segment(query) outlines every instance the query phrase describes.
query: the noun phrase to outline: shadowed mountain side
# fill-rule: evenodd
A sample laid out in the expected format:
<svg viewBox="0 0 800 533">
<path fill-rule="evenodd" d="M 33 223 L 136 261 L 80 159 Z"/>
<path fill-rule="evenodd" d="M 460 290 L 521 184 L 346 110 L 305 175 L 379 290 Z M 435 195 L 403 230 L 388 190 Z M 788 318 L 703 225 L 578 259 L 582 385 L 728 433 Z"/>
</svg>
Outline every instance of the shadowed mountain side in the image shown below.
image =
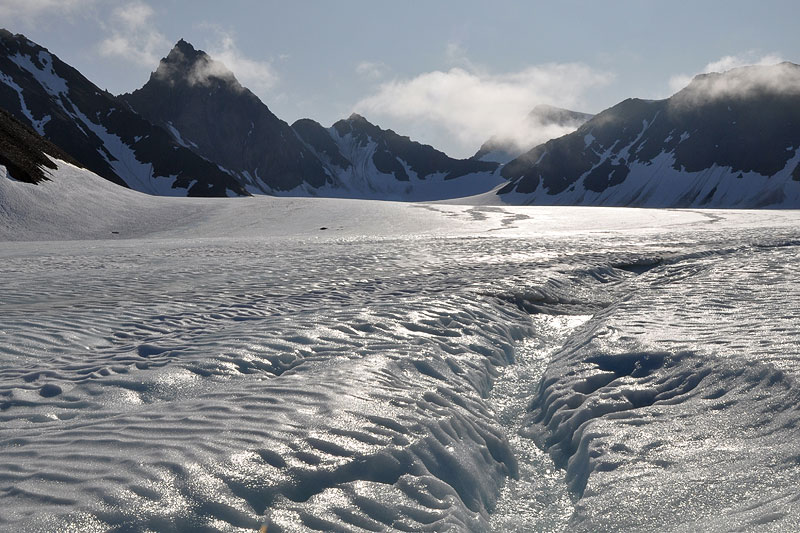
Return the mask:
<svg viewBox="0 0 800 533">
<path fill-rule="evenodd" d="M 149 80 L 141 89 L 121 96 L 129 105 L 147 119 L 170 130 L 177 141 L 193 151 L 233 172 L 255 192 L 287 191 L 303 185 L 318 188 L 329 182 L 330 178 L 319 161 L 300 141 L 287 123 L 277 118 L 258 97 L 239 83 L 233 74 L 223 65 L 185 41 L 180 40 L 151 75 Z"/>
<path fill-rule="evenodd" d="M 149 194 L 206 196 L 247 195 L 246 191 L 233 177 L 174 141 L 168 133 L 130 110 L 125 103 L 94 85 L 77 71 L 40 46 L 19 35 L 0 29 L 0 106 L 71 155 L 85 167 L 111 181 Z"/>
<path fill-rule="evenodd" d="M 0 108 L 0 165 L 5 167 L 10 177 L 19 181 L 35 184 L 50 179 L 45 174 L 43 166 L 54 171 L 57 167 L 48 155 L 79 167 L 79 163 L 61 149 L 40 136 L 32 129 L 13 117 L 10 113 Z"/>
<path fill-rule="evenodd" d="M 416 142 L 391 130 L 384 130 L 357 114 L 353 114 L 347 119 L 338 121 L 331 128 L 325 128 L 313 120 L 303 119 L 296 121 L 292 126 L 298 135 L 326 166 L 330 174 L 335 177 L 339 193 L 347 191 L 354 196 L 375 197 L 382 195 L 387 198 L 413 200 L 454 198 L 488 191 L 502 181 L 495 173 L 499 164 L 468 159 L 461 160 L 452 158 L 430 146 Z"/>
<path fill-rule="evenodd" d="M 789 62 L 778 65 L 746 67 L 724 73 L 699 76 L 687 87 L 668 99 L 656 101 L 628 99 L 597 115 L 573 133 L 538 146 L 505 166 L 501 174 L 511 182 L 498 192 L 507 202 L 534 204 L 609 205 L 663 207 L 800 207 L 800 67 Z"/>
</svg>

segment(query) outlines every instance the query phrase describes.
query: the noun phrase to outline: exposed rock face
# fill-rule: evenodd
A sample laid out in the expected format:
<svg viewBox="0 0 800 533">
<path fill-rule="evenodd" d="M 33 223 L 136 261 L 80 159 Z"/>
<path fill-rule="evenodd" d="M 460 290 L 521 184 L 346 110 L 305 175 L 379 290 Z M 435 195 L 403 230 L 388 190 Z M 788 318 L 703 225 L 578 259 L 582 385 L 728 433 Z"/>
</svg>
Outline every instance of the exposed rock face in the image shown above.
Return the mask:
<svg viewBox="0 0 800 533">
<path fill-rule="evenodd" d="M 573 133 L 538 146 L 505 166 L 501 174 L 511 182 L 497 193 L 511 203 L 672 207 L 702 206 L 709 207 L 760 207 L 767 206 L 800 207 L 800 66 L 789 63 L 779 65 L 744 67 L 724 73 L 698 76 L 684 89 L 668 99 L 658 101 L 626 100 L 596 116 Z"/>
<path fill-rule="evenodd" d="M 234 174 L 254 192 L 270 193 L 290 190 L 300 187 L 318 188 L 332 181 L 325 168 L 297 137 L 289 125 L 275 116 L 259 98 L 239 83 L 233 74 L 223 65 L 182 39 L 160 63 L 145 85 L 132 93 L 121 96 L 130 106 L 148 120 L 171 131 L 176 140 L 200 155 L 219 164 Z"/>
<path fill-rule="evenodd" d="M 0 106 L 68 153 L 85 167 L 113 182 L 150 194 L 207 196 L 246 195 L 246 191 L 235 178 L 214 164 L 174 141 L 170 134 L 129 109 L 126 103 L 99 88 L 53 54 L 22 36 L 0 29 Z"/>
<path fill-rule="evenodd" d="M 75 160 L 61 149 L 40 136 L 32 129 L 13 117 L 10 113 L 0 109 L 0 165 L 5 166 L 9 176 L 16 180 L 35 184 L 49 179 L 45 172 L 44 167 L 54 170 L 58 167 L 47 155 L 75 165 L 80 165 Z"/>
</svg>

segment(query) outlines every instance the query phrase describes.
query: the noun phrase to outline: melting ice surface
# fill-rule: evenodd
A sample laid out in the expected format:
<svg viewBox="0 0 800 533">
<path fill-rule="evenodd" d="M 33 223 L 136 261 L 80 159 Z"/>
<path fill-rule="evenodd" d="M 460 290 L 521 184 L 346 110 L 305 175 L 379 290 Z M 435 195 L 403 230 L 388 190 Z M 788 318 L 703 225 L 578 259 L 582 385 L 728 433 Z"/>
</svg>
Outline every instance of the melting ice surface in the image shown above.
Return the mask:
<svg viewBox="0 0 800 533">
<path fill-rule="evenodd" d="M 123 217 L 107 197 L 94 204 L 88 191 L 77 203 L 92 216 L 90 228 L 52 222 L 84 216 L 55 181 L 39 188 L 5 180 L 0 192 L 28 208 L 24 214 L 0 212 L 0 235 L 24 241 L 0 244 L 0 530 L 11 531 L 252 531 L 267 523 L 270 531 L 705 531 L 794 530 L 800 518 L 800 400 L 797 382 L 800 315 L 798 212 L 715 212 L 386 204 L 306 199 L 204 200 L 149 198 L 125 190 L 118 203 L 131 209 Z M 61 202 L 38 213 L 36 196 L 57 190 Z M 78 192 L 86 177 L 75 171 L 70 184 Z M 83 240 L 35 241 L 68 237 L 71 231 Z"/>
</svg>

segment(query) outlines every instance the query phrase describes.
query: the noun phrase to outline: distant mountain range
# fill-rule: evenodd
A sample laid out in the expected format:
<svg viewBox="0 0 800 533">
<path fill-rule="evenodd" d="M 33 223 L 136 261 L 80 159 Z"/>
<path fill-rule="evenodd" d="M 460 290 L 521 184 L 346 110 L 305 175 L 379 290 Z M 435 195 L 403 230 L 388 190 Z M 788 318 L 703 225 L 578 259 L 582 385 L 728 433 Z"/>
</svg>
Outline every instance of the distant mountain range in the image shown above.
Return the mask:
<svg viewBox="0 0 800 533">
<path fill-rule="evenodd" d="M 538 106 L 524 119 L 522 130 L 489 139 L 472 158 L 460 160 L 374 124 L 356 113 L 328 128 L 306 118 L 289 125 L 274 115 L 262 101 L 239 83 L 227 68 L 182 39 L 159 64 L 143 88 L 117 97 L 102 90 L 53 54 L 22 36 L 0 29 L 0 106 L 20 122 L 15 126 L 3 115 L 5 141 L 0 143 L 0 162 L 13 176 L 36 182 L 45 175 L 32 171 L 49 163 L 19 149 L 21 138 L 42 153 L 80 165 L 113 182 L 148 194 L 190 196 L 297 195 L 426 201 L 486 193 L 498 186 L 496 202 L 515 204 L 648 206 L 657 207 L 800 207 L 800 66 L 789 63 L 735 69 L 725 73 L 701 75 L 669 99 L 654 101 L 628 99 L 594 116 L 548 106 Z M 43 144 L 18 132 L 22 123 L 52 144 Z M 546 138 L 576 130 L 533 147 L 522 145 L 539 135 Z"/>
<path fill-rule="evenodd" d="M 800 207 L 800 66 L 790 63 L 776 65 L 743 67 L 723 73 L 697 76 L 687 87 L 668 99 L 655 101 L 628 99 L 597 115 L 573 133 L 538 146 L 503 167 L 501 174 L 510 182 L 497 193 L 509 203 L 673 207 L 760 207 L 771 206 Z"/>
<path fill-rule="evenodd" d="M 502 181 L 492 175 L 498 164 L 453 159 L 434 149 L 373 125 L 357 114 L 326 129 L 310 119 L 301 119 L 291 126 L 278 118 L 249 90 L 241 86 L 232 73 L 205 53 L 181 40 L 162 61 L 143 88 L 120 97 L 145 118 L 171 132 L 176 140 L 199 155 L 216 162 L 233 174 L 253 193 L 282 194 L 286 193 L 397 199 L 426 199 L 447 198 L 458 192 L 483 192 Z M 470 176 L 472 180 L 451 181 L 443 187 L 443 181 Z"/>
</svg>

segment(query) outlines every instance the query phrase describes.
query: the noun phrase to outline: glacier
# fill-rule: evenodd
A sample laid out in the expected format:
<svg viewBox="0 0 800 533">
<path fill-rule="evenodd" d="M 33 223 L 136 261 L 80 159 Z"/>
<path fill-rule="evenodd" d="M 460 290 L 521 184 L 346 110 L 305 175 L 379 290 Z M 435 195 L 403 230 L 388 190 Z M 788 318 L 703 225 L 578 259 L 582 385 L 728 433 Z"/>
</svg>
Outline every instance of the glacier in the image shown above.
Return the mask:
<svg viewBox="0 0 800 533">
<path fill-rule="evenodd" d="M 0 174 L 0 531 L 32 531 L 270 531 L 788 531 L 800 522 L 800 398 L 798 353 L 800 213 L 793 211 L 648 209 L 504 206 L 489 194 L 458 203 L 402 203 L 322 198 L 249 198 L 215 199 L 152 197 L 116 186 L 83 169 L 60 162 L 50 181 L 34 186 Z"/>
</svg>

